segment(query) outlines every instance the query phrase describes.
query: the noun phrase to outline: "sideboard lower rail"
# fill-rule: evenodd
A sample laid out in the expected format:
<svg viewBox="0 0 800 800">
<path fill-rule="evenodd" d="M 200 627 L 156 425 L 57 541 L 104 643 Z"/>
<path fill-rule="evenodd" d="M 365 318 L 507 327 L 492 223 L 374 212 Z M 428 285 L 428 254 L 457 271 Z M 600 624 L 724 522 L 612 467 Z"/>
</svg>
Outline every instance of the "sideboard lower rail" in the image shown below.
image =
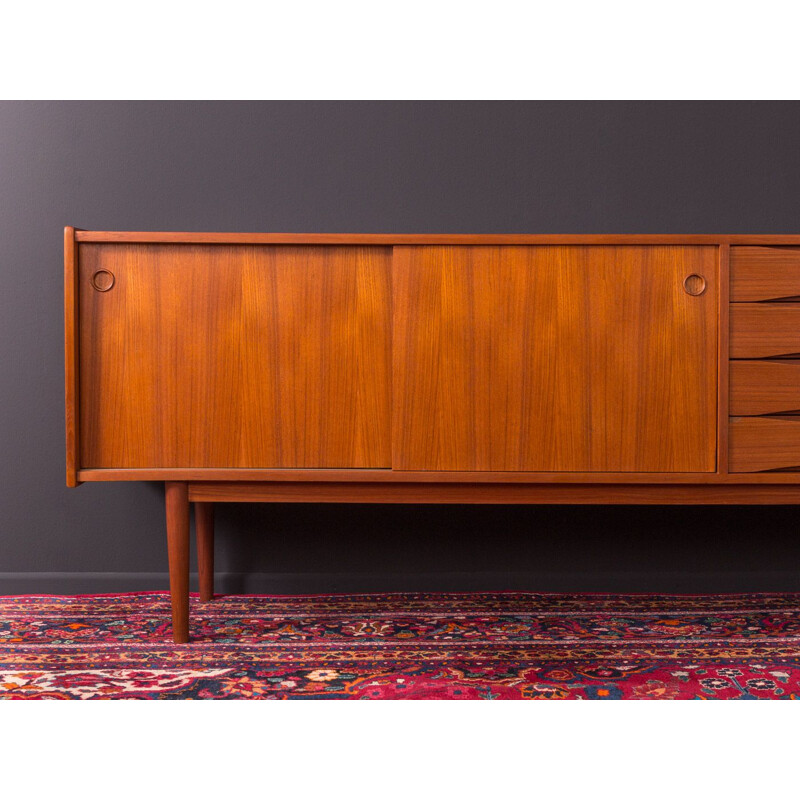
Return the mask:
<svg viewBox="0 0 800 800">
<path fill-rule="evenodd" d="M 452 504 L 718 504 L 800 504 L 800 485 L 698 485 L 540 484 L 389 483 L 281 482 L 196 482 L 189 484 L 189 500 L 195 502 L 411 503 Z"/>
<path fill-rule="evenodd" d="M 691 484 L 695 485 L 744 484 L 800 484 L 800 471 L 725 474 L 711 473 L 539 472 L 499 472 L 405 471 L 382 469 L 282 469 L 196 468 L 158 468 L 154 469 L 83 469 L 77 473 L 80 482 L 141 481 L 176 481 L 208 483 L 254 483 L 258 482 L 279 483 L 295 482 L 306 483 L 397 483 L 428 484 L 450 483 L 483 484 L 635 484 Z"/>
</svg>

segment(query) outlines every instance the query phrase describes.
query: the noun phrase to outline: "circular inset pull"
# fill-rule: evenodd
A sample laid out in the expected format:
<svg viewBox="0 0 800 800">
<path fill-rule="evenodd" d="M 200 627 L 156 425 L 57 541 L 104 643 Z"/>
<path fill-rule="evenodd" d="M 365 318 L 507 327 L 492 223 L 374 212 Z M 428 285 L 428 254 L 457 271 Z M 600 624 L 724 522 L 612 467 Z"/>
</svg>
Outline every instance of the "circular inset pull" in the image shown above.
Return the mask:
<svg viewBox="0 0 800 800">
<path fill-rule="evenodd" d="M 683 287 L 687 294 L 694 296 L 702 295 L 706 289 L 706 282 L 704 277 L 698 274 L 693 273 L 686 277 L 683 282 Z"/>
<path fill-rule="evenodd" d="M 98 291 L 104 292 L 108 291 L 113 287 L 115 280 L 114 274 L 107 270 L 102 269 L 95 272 L 91 278 L 91 282 L 94 288 Z"/>
</svg>

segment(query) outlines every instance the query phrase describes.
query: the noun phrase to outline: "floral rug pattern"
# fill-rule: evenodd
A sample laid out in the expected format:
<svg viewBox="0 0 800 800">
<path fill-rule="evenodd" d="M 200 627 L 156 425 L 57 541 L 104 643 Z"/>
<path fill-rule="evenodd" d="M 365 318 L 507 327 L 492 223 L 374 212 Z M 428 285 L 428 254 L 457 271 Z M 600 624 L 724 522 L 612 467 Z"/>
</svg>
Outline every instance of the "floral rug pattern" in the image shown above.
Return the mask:
<svg viewBox="0 0 800 800">
<path fill-rule="evenodd" d="M 0 699 L 777 699 L 800 699 L 800 594 L 761 594 L 693 596 L 499 593 L 381 594 L 302 596 L 221 596 L 204 605 L 192 596 L 189 645 L 172 645 L 168 593 L 157 592 L 114 595 L 0 597 Z"/>
</svg>

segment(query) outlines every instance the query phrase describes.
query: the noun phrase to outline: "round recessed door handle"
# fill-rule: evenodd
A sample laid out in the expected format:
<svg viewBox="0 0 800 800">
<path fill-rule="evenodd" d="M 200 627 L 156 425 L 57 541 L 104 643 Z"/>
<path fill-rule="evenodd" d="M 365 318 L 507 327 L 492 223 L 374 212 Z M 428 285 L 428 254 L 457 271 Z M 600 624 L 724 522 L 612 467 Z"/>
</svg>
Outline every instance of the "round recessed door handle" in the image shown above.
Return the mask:
<svg viewBox="0 0 800 800">
<path fill-rule="evenodd" d="M 102 269 L 97 271 L 92 275 L 91 282 L 94 289 L 101 292 L 108 292 L 114 285 L 115 281 L 115 277 L 113 273 L 104 269 Z"/>
<path fill-rule="evenodd" d="M 683 287 L 687 294 L 694 296 L 702 295 L 706 289 L 706 281 L 703 276 L 695 273 L 693 273 L 685 277 L 683 283 Z"/>
</svg>

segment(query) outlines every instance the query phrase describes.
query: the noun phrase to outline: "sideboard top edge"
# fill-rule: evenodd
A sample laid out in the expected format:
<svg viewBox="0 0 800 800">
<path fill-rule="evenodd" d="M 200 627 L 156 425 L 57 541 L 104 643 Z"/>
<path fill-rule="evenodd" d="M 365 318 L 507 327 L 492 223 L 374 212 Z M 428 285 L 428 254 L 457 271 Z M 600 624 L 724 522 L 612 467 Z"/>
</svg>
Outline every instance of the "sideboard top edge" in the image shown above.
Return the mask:
<svg viewBox="0 0 800 800">
<path fill-rule="evenodd" d="M 542 245 L 583 244 L 636 244 L 645 245 L 694 244 L 717 245 L 727 244 L 774 245 L 800 245 L 800 234 L 484 234 L 379 234 L 349 233 L 264 233 L 129 231 L 91 231 L 75 229 L 75 241 L 85 243 L 253 244 L 364 245 L 489 245 L 538 244 Z"/>
</svg>

